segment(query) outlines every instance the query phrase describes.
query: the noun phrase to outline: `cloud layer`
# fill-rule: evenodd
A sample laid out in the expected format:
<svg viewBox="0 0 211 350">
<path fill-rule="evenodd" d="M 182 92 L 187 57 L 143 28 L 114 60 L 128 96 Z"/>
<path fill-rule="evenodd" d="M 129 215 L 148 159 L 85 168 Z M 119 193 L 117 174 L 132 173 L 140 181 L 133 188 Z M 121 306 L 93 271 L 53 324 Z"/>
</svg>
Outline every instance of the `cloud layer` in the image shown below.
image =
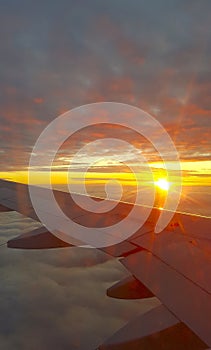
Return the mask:
<svg viewBox="0 0 211 350">
<path fill-rule="evenodd" d="M 46 251 L 33 251 L 11 250 L 0 247 L 0 276 L 1 280 L 0 291 L 1 298 L 0 313 L 0 345 L 5 350 L 20 349 L 24 350 L 71 349 L 90 350 L 94 348 L 134 316 L 158 304 L 157 299 L 151 299 L 147 301 L 129 301 L 111 299 L 106 296 L 106 289 L 116 281 L 128 274 L 116 260 L 112 260 L 105 254 L 93 249 L 71 248 Z M 36 228 L 37 224 L 31 220 L 24 218 L 15 212 L 7 214 L 0 214 L 0 234 L 1 242 L 25 231 Z"/>
</svg>

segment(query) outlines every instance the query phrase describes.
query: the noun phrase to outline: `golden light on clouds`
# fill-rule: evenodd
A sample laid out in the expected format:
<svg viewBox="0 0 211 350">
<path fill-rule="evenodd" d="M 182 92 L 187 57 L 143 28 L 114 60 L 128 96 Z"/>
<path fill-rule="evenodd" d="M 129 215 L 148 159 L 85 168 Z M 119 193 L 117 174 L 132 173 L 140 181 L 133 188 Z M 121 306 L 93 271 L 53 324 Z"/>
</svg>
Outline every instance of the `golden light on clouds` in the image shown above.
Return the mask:
<svg viewBox="0 0 211 350">
<path fill-rule="evenodd" d="M 187 161 L 185 162 L 181 162 L 182 176 L 183 185 L 192 186 L 196 185 L 199 186 L 211 186 L 211 161 Z M 122 183 L 127 183 L 127 185 L 136 185 L 136 180 L 134 174 L 131 172 L 125 172 L 123 171 L 113 164 L 107 164 L 107 171 L 105 171 L 105 164 L 103 163 L 96 171 L 87 172 L 86 181 L 90 183 L 105 183 L 109 179 L 113 179 L 118 180 Z M 79 183 L 82 178 L 82 174 L 79 170 L 68 174 L 67 170 L 61 166 L 61 169 L 59 166 L 51 171 L 51 182 L 54 184 L 67 184 L 70 180 L 75 183 Z M 155 184 L 163 190 L 169 190 L 169 185 L 167 181 L 167 174 L 162 162 L 158 162 L 156 163 L 150 163 L 151 171 L 152 169 Z M 11 181 L 15 181 L 24 183 L 28 183 L 28 171 L 16 171 L 0 172 L 0 178 L 7 179 Z M 34 172 L 33 179 L 34 184 L 45 184 L 46 180 L 49 176 L 49 171 L 39 171 L 37 168 Z M 150 181 L 147 175 L 143 172 L 140 176 L 144 184 Z M 176 175 L 175 177 L 172 185 L 177 183 Z M 171 168 L 174 172 L 174 164 Z"/>
</svg>

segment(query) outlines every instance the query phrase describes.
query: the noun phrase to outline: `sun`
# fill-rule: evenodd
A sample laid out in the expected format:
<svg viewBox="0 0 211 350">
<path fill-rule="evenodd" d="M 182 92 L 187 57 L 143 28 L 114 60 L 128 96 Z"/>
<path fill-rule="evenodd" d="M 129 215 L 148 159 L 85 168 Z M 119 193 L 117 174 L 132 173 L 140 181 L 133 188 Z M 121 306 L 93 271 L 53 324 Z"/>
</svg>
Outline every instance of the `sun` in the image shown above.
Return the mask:
<svg viewBox="0 0 211 350">
<path fill-rule="evenodd" d="M 165 179 L 158 179 L 155 183 L 156 186 L 160 188 L 160 189 L 164 191 L 168 191 L 170 186 L 170 183 Z"/>
</svg>

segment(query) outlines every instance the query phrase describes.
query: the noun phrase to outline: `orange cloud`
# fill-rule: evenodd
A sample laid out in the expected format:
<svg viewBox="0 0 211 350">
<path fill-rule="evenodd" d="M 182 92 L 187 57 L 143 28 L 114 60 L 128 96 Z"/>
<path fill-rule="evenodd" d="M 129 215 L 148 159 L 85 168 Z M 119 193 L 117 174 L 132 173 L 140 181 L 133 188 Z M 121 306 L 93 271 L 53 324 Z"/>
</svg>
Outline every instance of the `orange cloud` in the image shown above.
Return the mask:
<svg viewBox="0 0 211 350">
<path fill-rule="evenodd" d="M 39 97 L 37 97 L 33 99 L 33 102 L 36 104 L 42 104 L 44 102 L 43 98 Z"/>
</svg>

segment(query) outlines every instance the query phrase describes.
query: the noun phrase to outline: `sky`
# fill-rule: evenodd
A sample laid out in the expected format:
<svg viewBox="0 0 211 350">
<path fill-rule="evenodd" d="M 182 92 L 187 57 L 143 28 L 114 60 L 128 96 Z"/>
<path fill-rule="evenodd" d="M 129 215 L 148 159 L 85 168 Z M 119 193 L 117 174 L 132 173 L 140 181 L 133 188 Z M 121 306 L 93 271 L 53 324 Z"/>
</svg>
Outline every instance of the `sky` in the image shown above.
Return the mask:
<svg viewBox="0 0 211 350">
<path fill-rule="evenodd" d="M 27 182 L 27 169 L 33 146 L 43 129 L 60 114 L 84 104 L 107 101 L 124 103 L 141 108 L 158 120 L 170 135 L 179 153 L 184 177 L 184 182 L 190 189 L 184 191 L 185 199 L 183 209 L 187 212 L 192 204 L 193 212 L 210 216 L 211 154 L 210 133 L 211 129 L 210 78 L 211 47 L 210 42 L 210 0 L 106 0 L 63 0 L 59 1 L 1 0 L 0 5 L 0 77 L 0 177 Z M 33 252 L 15 251 L 0 247 L 0 270 L 1 280 L 0 295 L 2 302 L 0 308 L 0 346 L 6 350 L 21 349 L 38 349 L 58 349 L 58 343 L 62 349 L 92 349 L 136 314 L 157 303 L 155 299 L 143 303 L 139 301 L 130 302 L 107 299 L 104 291 L 114 282 L 127 274 L 118 263 L 93 250 L 66 250 Z M 102 128 L 98 125 L 91 132 L 87 129 L 82 130 L 64 144 L 55 161 L 55 169 L 58 173 L 66 169 L 70 158 L 90 140 L 98 139 L 99 145 L 105 136 L 117 135 L 126 138 L 132 145 L 116 151 L 116 156 L 123 153 L 126 162 L 133 160 L 132 146 L 140 148 L 148 155 L 150 163 L 159 174 L 160 160 L 152 146 L 134 133 L 121 129 Z M 0 213 L 0 242 L 36 227 L 36 223 L 15 213 Z M 75 170 L 79 175 L 83 164 L 99 158 L 99 148 L 95 147 L 92 154 L 82 154 L 75 165 Z M 92 171 L 111 172 L 113 162 L 99 162 Z M 117 164 L 123 172 L 129 172 Z M 92 175 L 92 180 L 96 181 L 96 175 Z M 42 164 L 40 171 L 46 170 Z"/>
<path fill-rule="evenodd" d="M 137 106 L 154 116 L 167 130 L 175 143 L 182 161 L 197 161 L 194 167 L 192 162 L 189 171 L 210 169 L 210 121 L 210 61 L 211 57 L 210 44 L 210 25 L 209 21 L 210 1 L 154 0 L 147 1 L 134 0 L 129 4 L 126 0 L 108 1 L 64 1 L 58 2 L 6 1 L 2 0 L 0 20 L 1 26 L 1 76 L 0 115 L 1 121 L 0 156 L 2 171 L 15 170 L 26 170 L 33 145 L 45 126 L 63 112 L 88 103 L 107 101 L 120 102 Z M 88 141 L 83 139 L 87 131 L 82 131 L 74 141 L 74 147 L 68 150 L 68 157 Z M 98 128 L 94 134 L 105 134 L 104 130 Z M 64 154 L 60 154 L 60 166 L 64 163 Z"/>
</svg>

